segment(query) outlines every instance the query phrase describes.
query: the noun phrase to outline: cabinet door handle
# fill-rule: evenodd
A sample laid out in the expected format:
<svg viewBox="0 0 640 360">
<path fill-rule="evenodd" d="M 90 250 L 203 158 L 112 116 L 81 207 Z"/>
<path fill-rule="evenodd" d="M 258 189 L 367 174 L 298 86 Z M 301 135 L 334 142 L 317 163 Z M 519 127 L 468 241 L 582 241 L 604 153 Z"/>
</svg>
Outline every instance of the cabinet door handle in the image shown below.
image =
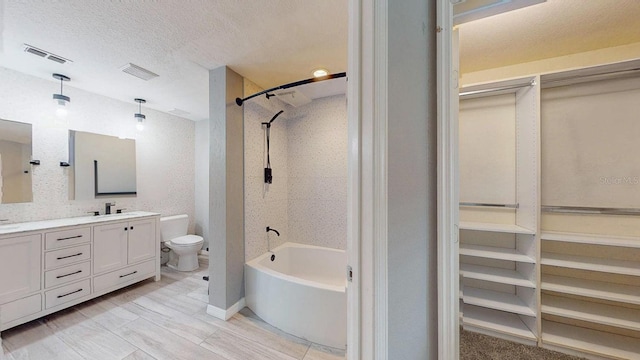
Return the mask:
<svg viewBox="0 0 640 360">
<path fill-rule="evenodd" d="M 58 295 L 57 298 L 60 298 L 68 296 L 73 294 L 76 293 L 83 291 L 82 287 L 81 289 L 79 289 L 75 291 L 65 294 L 61 295 Z"/>
<path fill-rule="evenodd" d="M 127 231 L 128 229 L 129 228 L 125 227 L 124 230 Z"/>
<path fill-rule="evenodd" d="M 57 279 L 63 278 L 69 276 L 77 274 L 82 273 L 82 270 L 79 270 L 68 274 L 56 276 Z"/>
<path fill-rule="evenodd" d="M 81 238 L 84 236 L 82 235 L 76 235 L 78 236 L 74 236 L 62 238 L 58 238 L 57 241 L 70 240 L 70 239 Z"/>
<path fill-rule="evenodd" d="M 73 257 L 79 256 L 83 255 L 82 251 L 81 253 L 79 253 L 67 256 L 59 257 L 57 257 L 57 260 L 60 260 Z"/>
<path fill-rule="evenodd" d="M 137 271 L 136 271 L 126 274 L 118 276 L 121 278 L 129 276 L 137 273 Z"/>
<path fill-rule="evenodd" d="M 131 225 L 130 230 L 133 230 L 135 228 L 132 226 Z"/>
</svg>

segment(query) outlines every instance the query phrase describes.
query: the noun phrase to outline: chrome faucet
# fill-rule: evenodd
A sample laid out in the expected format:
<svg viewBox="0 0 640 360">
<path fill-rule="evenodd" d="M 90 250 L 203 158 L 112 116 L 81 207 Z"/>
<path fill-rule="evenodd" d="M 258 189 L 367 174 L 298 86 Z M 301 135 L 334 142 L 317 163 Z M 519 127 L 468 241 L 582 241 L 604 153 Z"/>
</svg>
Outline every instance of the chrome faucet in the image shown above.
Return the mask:
<svg viewBox="0 0 640 360">
<path fill-rule="evenodd" d="M 111 207 L 116 205 L 116 203 L 111 203 L 107 202 L 105 205 L 105 215 L 107 215 L 111 214 Z"/>
</svg>

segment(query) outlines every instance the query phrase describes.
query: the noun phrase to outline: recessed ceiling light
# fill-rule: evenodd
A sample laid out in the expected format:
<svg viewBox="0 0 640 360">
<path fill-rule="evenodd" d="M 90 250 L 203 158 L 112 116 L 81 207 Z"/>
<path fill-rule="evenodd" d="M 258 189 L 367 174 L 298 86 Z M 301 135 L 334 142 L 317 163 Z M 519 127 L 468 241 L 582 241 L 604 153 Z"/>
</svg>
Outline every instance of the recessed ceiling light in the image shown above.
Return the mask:
<svg viewBox="0 0 640 360">
<path fill-rule="evenodd" d="M 313 71 L 313 76 L 317 78 L 320 77 L 327 76 L 329 74 L 327 70 L 325 69 L 317 69 Z"/>
</svg>

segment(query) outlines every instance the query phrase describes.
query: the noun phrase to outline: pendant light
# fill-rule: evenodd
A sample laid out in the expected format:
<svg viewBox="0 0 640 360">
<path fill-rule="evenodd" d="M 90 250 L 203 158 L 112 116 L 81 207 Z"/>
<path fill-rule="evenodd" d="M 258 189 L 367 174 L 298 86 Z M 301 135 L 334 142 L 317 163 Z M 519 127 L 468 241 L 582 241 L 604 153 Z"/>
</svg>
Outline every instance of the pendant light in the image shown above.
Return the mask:
<svg viewBox="0 0 640 360">
<path fill-rule="evenodd" d="M 63 95 L 63 81 L 70 81 L 70 78 L 64 75 L 55 73 L 52 75 L 55 79 L 60 80 L 60 94 L 53 94 L 53 98 L 57 106 L 56 115 L 61 118 L 65 118 L 68 112 L 68 108 L 70 101 L 70 97 Z"/>
<path fill-rule="evenodd" d="M 147 117 L 145 115 L 141 113 L 141 105 L 142 103 L 146 103 L 146 100 L 139 98 L 137 98 L 133 100 L 135 101 L 139 104 L 139 108 L 138 113 L 135 113 L 134 116 L 137 119 L 136 128 L 139 132 L 144 130 L 144 121 Z"/>
</svg>

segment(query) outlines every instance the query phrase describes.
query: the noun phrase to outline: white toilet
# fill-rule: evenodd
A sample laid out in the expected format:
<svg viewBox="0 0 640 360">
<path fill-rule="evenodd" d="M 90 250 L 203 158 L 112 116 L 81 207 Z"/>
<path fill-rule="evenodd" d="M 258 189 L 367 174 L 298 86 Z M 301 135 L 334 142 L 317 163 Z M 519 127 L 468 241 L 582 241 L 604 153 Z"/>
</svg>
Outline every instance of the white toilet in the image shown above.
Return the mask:
<svg viewBox="0 0 640 360">
<path fill-rule="evenodd" d="M 171 251 L 169 255 L 169 259 L 168 266 L 179 271 L 191 271 L 195 270 L 199 267 L 197 253 L 202 248 L 204 240 L 200 235 L 187 235 L 189 220 L 187 214 L 165 217 L 160 218 L 161 235 L 162 241 Z"/>
</svg>

